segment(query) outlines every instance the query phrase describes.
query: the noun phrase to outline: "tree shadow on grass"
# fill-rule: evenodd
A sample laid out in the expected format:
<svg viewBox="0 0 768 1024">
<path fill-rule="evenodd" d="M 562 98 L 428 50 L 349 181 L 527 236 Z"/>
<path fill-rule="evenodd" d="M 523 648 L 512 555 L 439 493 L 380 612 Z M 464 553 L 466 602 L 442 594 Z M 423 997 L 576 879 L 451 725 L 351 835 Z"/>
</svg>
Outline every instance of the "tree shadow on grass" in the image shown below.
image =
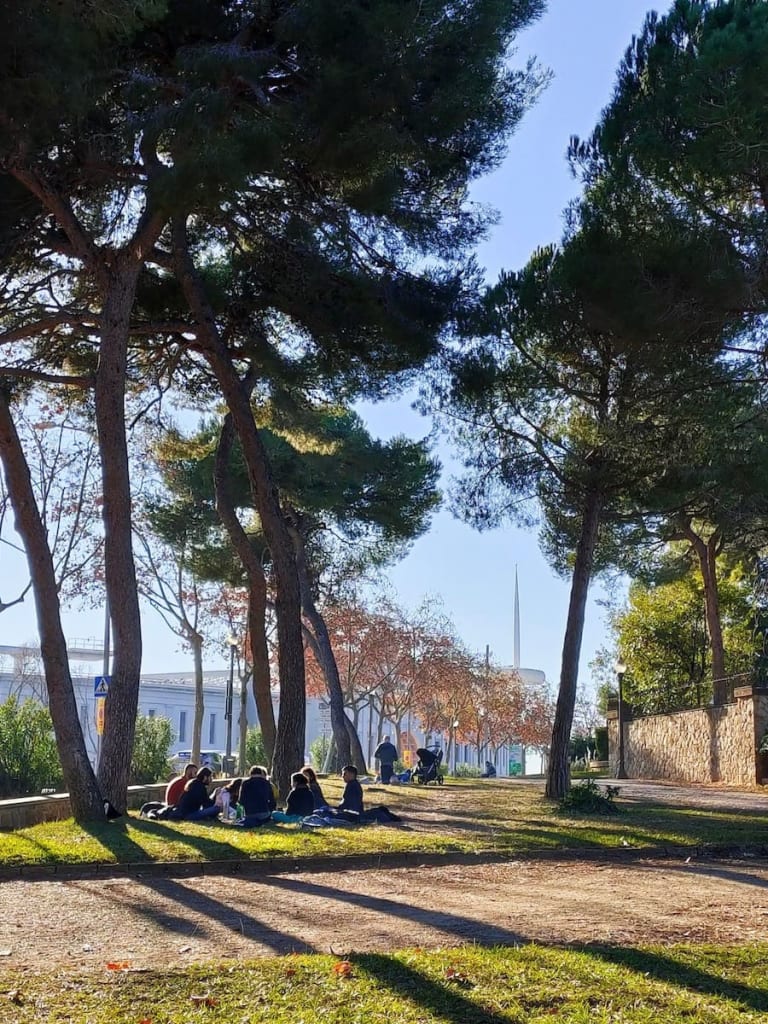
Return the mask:
<svg viewBox="0 0 768 1024">
<path fill-rule="evenodd" d="M 249 856 L 229 843 L 215 839 L 214 831 L 219 823 L 201 826 L 212 831 L 211 836 L 188 833 L 172 824 L 166 824 L 144 819 L 127 818 L 107 823 L 86 824 L 81 827 L 112 853 L 118 863 L 151 863 L 156 859 L 129 834 L 129 826 L 141 833 L 151 835 L 162 841 L 184 845 L 199 854 L 198 860 L 237 860 Z"/>
<path fill-rule="evenodd" d="M 387 988 L 415 1004 L 414 1019 L 421 1019 L 418 1009 L 423 1008 L 440 1019 L 455 1024 L 509 1024 L 510 1016 L 502 1016 L 479 1005 L 462 992 L 461 988 L 448 984 L 440 984 L 427 975 L 400 961 L 393 960 L 383 954 L 367 953 L 355 955 L 353 961 L 356 967 L 367 974 L 383 987 Z"/>
<path fill-rule="evenodd" d="M 694 992 L 726 999 L 757 1011 L 768 1011 L 768 989 L 751 987 L 679 961 L 658 952 L 627 947 L 605 946 L 590 946 L 578 947 L 581 952 L 609 963 L 621 966 L 656 981 L 667 983 Z"/>
<path fill-rule="evenodd" d="M 740 827 L 755 828 L 766 832 L 765 817 L 753 809 L 736 807 L 728 808 L 721 806 L 678 806 L 667 804 L 655 804 L 631 798 L 621 798 L 620 803 L 631 818 L 639 818 L 644 825 L 656 827 L 658 821 L 671 825 L 682 823 L 687 827 L 694 825 L 702 829 L 711 828 L 713 823 L 729 828 Z"/>
</svg>

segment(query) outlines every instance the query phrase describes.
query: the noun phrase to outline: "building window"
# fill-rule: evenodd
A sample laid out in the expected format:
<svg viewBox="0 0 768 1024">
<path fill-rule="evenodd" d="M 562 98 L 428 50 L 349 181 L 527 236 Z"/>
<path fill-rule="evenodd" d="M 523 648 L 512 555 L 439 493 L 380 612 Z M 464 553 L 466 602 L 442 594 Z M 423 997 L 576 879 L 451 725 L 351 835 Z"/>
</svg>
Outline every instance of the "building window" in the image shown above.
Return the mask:
<svg viewBox="0 0 768 1024">
<path fill-rule="evenodd" d="M 216 739 L 216 713 L 211 713 L 209 717 L 209 734 L 208 741 L 210 745 L 215 745 Z"/>
<path fill-rule="evenodd" d="M 147 713 L 147 716 L 151 719 L 155 717 L 156 715 L 156 709 L 149 709 Z"/>
<path fill-rule="evenodd" d="M 178 741 L 182 743 L 186 742 L 187 714 L 185 710 L 179 711 Z"/>
</svg>

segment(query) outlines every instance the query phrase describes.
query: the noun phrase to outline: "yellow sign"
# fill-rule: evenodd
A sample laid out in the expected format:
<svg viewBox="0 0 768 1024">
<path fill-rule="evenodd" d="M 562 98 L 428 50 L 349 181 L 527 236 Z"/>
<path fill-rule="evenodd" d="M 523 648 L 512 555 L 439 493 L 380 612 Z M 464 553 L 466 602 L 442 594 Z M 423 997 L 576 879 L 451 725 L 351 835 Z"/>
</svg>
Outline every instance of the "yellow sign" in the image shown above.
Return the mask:
<svg viewBox="0 0 768 1024">
<path fill-rule="evenodd" d="M 105 718 L 105 698 L 98 698 L 96 701 L 96 709 L 95 718 L 97 735 L 103 735 Z"/>
<path fill-rule="evenodd" d="M 402 761 L 406 768 L 412 768 L 412 753 L 409 748 L 402 751 Z"/>
</svg>

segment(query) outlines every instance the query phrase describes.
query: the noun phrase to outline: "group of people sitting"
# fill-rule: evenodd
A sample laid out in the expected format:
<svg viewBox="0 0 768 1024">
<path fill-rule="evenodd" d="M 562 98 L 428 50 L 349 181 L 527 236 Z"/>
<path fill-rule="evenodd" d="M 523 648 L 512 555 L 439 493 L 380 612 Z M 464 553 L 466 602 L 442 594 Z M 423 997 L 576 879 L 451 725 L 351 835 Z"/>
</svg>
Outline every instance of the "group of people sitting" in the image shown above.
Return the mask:
<svg viewBox="0 0 768 1024">
<path fill-rule="evenodd" d="M 140 813 L 145 818 L 195 821 L 218 818 L 242 827 L 257 827 L 269 821 L 288 823 L 300 822 L 308 818 L 351 823 L 362 821 L 400 821 L 398 817 L 382 806 L 365 811 L 363 803 L 363 791 L 357 777 L 358 771 L 354 765 L 345 765 L 341 773 L 345 784 L 341 802 L 335 807 L 328 806 L 315 772 L 309 765 L 291 776 L 291 787 L 284 810 L 277 810 L 278 792 L 263 766 L 255 765 L 250 768 L 248 777 L 234 779 L 211 794 L 209 790 L 213 776 L 210 768 L 188 764 L 182 774 L 170 782 L 165 792 L 165 801 L 143 804 Z"/>
</svg>

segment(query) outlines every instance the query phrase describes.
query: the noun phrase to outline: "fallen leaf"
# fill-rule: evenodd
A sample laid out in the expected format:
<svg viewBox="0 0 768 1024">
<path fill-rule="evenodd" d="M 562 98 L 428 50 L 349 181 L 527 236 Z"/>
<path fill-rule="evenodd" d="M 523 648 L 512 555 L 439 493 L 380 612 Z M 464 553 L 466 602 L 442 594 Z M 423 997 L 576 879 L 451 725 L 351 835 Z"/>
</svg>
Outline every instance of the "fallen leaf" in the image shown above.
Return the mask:
<svg viewBox="0 0 768 1024">
<path fill-rule="evenodd" d="M 353 970 L 353 966 L 351 962 L 347 960 L 336 962 L 332 969 L 335 974 L 342 977 L 351 977 Z"/>
<path fill-rule="evenodd" d="M 207 1007 L 216 1007 L 219 1003 L 218 999 L 214 998 L 209 993 L 204 995 L 194 995 L 190 996 L 190 1001 L 196 1005 L 203 1005 Z"/>
<path fill-rule="evenodd" d="M 128 970 L 132 967 L 130 961 L 112 961 L 106 963 L 106 969 L 113 971 L 123 971 Z"/>
<path fill-rule="evenodd" d="M 8 999 L 16 1005 L 21 1006 L 23 1003 L 23 998 L 20 990 L 15 989 L 8 992 Z"/>
<path fill-rule="evenodd" d="M 473 987 L 473 984 L 467 975 L 459 969 L 455 967 L 448 967 L 445 972 L 445 979 L 451 982 L 462 987 Z"/>
<path fill-rule="evenodd" d="M 295 968 L 291 967 L 285 968 L 285 976 L 289 978 L 295 976 L 297 972 Z"/>
</svg>

